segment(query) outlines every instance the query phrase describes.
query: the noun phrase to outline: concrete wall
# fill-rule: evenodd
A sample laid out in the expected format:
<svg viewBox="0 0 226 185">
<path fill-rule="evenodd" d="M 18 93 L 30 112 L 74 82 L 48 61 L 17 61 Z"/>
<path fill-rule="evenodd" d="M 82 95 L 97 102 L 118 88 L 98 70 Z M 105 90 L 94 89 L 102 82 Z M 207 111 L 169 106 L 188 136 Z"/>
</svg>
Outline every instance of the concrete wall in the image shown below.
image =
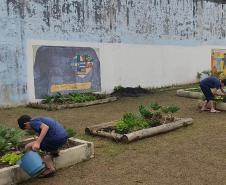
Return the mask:
<svg viewBox="0 0 226 185">
<path fill-rule="evenodd" d="M 100 48 L 102 91 L 111 91 L 115 85 L 132 86 L 140 85 L 148 87 L 191 82 L 195 80 L 196 72 L 210 68 L 210 62 L 211 48 L 224 48 L 226 23 L 226 16 L 225 14 L 226 6 L 223 1 L 211 0 L 153 0 L 149 1 L 145 0 L 127 0 L 123 1 L 117 0 L 10 0 L 6 1 L 0 0 L 0 26 L 1 30 L 0 39 L 0 106 L 22 104 L 32 99 L 32 60 L 29 52 L 33 43 L 49 45 L 91 46 Z"/>
</svg>

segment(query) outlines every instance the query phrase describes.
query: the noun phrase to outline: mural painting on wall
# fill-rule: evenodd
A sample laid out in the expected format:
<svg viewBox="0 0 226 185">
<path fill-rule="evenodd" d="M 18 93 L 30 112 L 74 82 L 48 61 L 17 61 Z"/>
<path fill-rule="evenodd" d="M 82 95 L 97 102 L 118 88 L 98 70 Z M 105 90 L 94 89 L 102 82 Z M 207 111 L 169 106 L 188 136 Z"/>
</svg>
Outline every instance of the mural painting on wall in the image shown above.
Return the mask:
<svg viewBox="0 0 226 185">
<path fill-rule="evenodd" d="M 71 92 L 79 92 L 77 93 L 86 92 L 93 92 L 101 90 L 100 69 L 100 62 L 97 55 L 98 49 L 91 48 L 85 47 L 71 47 L 49 46 L 33 46 L 33 50 L 35 55 L 34 70 L 34 76 L 35 98 L 40 99 L 47 95 L 52 95 L 58 92 L 63 94 L 67 94 Z"/>
<path fill-rule="evenodd" d="M 211 60 L 211 68 L 212 74 L 216 74 L 222 78 L 226 76 L 226 49 L 212 49 Z"/>
</svg>

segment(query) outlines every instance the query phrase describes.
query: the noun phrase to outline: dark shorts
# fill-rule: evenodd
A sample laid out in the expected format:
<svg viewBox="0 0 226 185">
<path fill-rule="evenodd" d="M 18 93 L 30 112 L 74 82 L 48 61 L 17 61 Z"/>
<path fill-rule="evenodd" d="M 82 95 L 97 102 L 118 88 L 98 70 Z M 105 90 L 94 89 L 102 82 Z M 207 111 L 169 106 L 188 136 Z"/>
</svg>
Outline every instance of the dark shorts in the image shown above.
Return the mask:
<svg viewBox="0 0 226 185">
<path fill-rule="evenodd" d="M 200 87 L 207 101 L 214 100 L 214 96 L 210 88 L 201 84 L 200 83 Z"/>
<path fill-rule="evenodd" d="M 51 152 L 56 151 L 66 143 L 68 138 L 66 137 L 64 138 L 55 140 L 53 139 L 45 138 L 42 142 L 40 146 L 40 148 L 42 151 Z"/>
</svg>

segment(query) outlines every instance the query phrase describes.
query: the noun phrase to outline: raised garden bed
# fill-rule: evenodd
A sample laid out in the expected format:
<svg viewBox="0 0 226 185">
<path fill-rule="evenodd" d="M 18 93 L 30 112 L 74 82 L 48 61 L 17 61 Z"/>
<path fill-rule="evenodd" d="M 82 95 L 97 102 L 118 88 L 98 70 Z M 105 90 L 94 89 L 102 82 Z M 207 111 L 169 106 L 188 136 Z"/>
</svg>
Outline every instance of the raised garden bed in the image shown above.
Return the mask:
<svg viewBox="0 0 226 185">
<path fill-rule="evenodd" d="M 60 153 L 59 157 L 54 158 L 54 162 L 56 169 L 59 169 L 70 166 L 83 161 L 88 160 L 94 157 L 94 146 L 92 142 L 89 142 L 81 140 L 74 138 L 70 138 L 69 140 L 71 143 L 69 148 L 65 147 L 61 150 L 60 149 Z M 13 165 L 15 166 L 6 167 L 2 166 L 2 169 L 0 166 L 0 185 L 4 185 L 15 184 L 20 183 L 30 178 L 19 166 L 20 165 Z"/>
<path fill-rule="evenodd" d="M 70 108 L 74 108 L 83 107 L 99 104 L 107 103 L 112 102 L 117 100 L 117 97 L 107 97 L 105 98 L 91 101 L 79 103 L 64 103 L 66 104 L 60 103 L 62 104 L 58 103 L 55 103 L 45 104 L 41 102 L 39 103 L 29 103 L 28 106 L 29 107 L 40 109 L 45 109 L 50 111 L 54 110 L 58 110 Z"/>
<path fill-rule="evenodd" d="M 154 103 L 147 106 L 139 105 L 139 113 L 124 113 L 123 117 L 119 120 L 100 124 L 85 128 L 85 134 L 92 135 L 101 136 L 112 139 L 118 142 L 122 142 L 127 143 L 144 138 L 171 131 L 181 127 L 191 125 L 193 121 L 192 118 L 176 118 L 172 115 L 180 109 L 175 106 L 161 106 L 156 103 Z"/>
<path fill-rule="evenodd" d="M 140 130 L 126 134 L 120 134 L 115 132 L 115 129 L 116 121 L 105 123 L 104 123 L 90 127 L 88 127 L 85 129 L 85 133 L 89 135 L 92 135 L 104 137 L 111 139 L 118 142 L 129 143 L 133 141 L 134 141 L 148 137 L 149 137 L 163 133 L 164 133 L 175 130 L 176 129 L 187 126 L 192 124 L 193 120 L 192 118 L 178 118 L 173 122 L 154 127 Z"/>
<path fill-rule="evenodd" d="M 203 94 L 200 89 L 201 88 L 189 88 L 185 89 L 180 89 L 176 91 L 176 95 L 178 96 L 192 98 L 197 99 L 201 99 L 203 98 Z"/>
</svg>

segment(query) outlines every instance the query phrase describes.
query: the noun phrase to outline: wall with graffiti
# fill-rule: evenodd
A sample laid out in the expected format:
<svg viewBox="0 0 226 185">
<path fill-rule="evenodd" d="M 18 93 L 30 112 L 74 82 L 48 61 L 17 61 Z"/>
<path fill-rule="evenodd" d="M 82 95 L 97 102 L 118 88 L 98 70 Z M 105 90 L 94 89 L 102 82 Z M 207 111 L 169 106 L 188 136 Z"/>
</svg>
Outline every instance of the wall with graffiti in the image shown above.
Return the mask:
<svg viewBox="0 0 226 185">
<path fill-rule="evenodd" d="M 31 40 L 43 40 L 64 42 L 69 41 L 73 43 L 82 42 L 92 43 L 98 43 L 121 44 L 128 49 L 124 52 L 130 52 L 129 46 L 135 44 L 144 45 L 144 50 L 140 51 L 137 55 L 143 56 L 147 55 L 145 46 L 153 46 L 158 48 L 159 56 L 164 55 L 160 47 L 171 46 L 176 48 L 171 50 L 173 53 L 177 51 L 177 46 L 199 47 L 200 46 L 212 45 L 224 49 L 224 44 L 226 40 L 226 6 L 224 1 L 220 0 L 154 0 L 150 1 L 144 0 L 127 0 L 123 1 L 115 0 L 5 0 L 0 0 L 0 25 L 1 29 L 0 42 L 0 105 L 22 104 L 29 101 L 28 84 L 28 72 L 35 69 L 28 68 L 29 64 L 27 49 L 32 46 L 26 44 Z M 130 80 L 128 85 L 138 85 L 132 71 L 118 73 L 115 71 L 108 81 L 109 85 L 105 86 L 101 85 L 103 91 L 113 89 L 113 85 L 121 83 L 126 84 L 127 80 L 125 74 L 131 75 L 133 80 Z M 205 62 L 211 63 L 209 61 L 200 61 L 200 66 L 196 67 L 189 66 L 187 67 L 200 72 L 206 66 Z M 189 75 L 180 81 L 180 71 L 176 80 L 172 79 L 174 83 L 182 83 L 186 81 L 193 81 Z M 168 60 L 181 60 L 178 58 L 183 58 L 192 57 L 188 51 L 184 56 L 173 57 L 165 56 Z M 76 89 L 79 88 L 72 85 L 66 86 L 57 86 L 57 82 L 53 89 Z M 121 56 L 115 54 L 111 66 L 117 70 L 116 63 Z M 100 59 L 100 69 L 109 60 L 106 56 L 105 61 Z M 142 69 L 138 74 L 142 82 L 146 80 L 143 76 Z M 45 92 L 51 93 L 52 87 L 45 85 Z M 156 85 L 160 86 L 173 83 L 171 81 L 162 83 L 160 82 Z M 43 92 L 37 93 L 41 90 L 34 90 L 38 97 L 45 93 Z M 106 77 L 101 75 L 101 84 L 107 84 L 104 81 Z M 98 87 L 91 86 L 91 90 L 98 90 Z M 146 82 L 145 86 L 151 86 L 154 84 Z M 38 77 L 38 73 L 35 72 L 33 79 Z M 130 63 L 135 63 L 138 61 L 131 59 Z M 123 60 L 119 65 L 122 65 L 127 60 Z M 208 50 L 208 58 L 212 52 Z M 83 54 L 79 58 L 84 59 Z M 105 49 L 104 45 L 99 48 Z M 108 53 L 101 53 L 105 56 Z M 146 60 L 147 65 L 151 64 Z M 77 44 L 72 44 L 75 48 Z M 192 62 L 196 58 L 191 58 Z M 104 70 L 102 74 L 107 74 Z M 200 53 L 202 56 L 206 53 Z M 71 82 L 67 84 L 75 84 Z"/>
</svg>

